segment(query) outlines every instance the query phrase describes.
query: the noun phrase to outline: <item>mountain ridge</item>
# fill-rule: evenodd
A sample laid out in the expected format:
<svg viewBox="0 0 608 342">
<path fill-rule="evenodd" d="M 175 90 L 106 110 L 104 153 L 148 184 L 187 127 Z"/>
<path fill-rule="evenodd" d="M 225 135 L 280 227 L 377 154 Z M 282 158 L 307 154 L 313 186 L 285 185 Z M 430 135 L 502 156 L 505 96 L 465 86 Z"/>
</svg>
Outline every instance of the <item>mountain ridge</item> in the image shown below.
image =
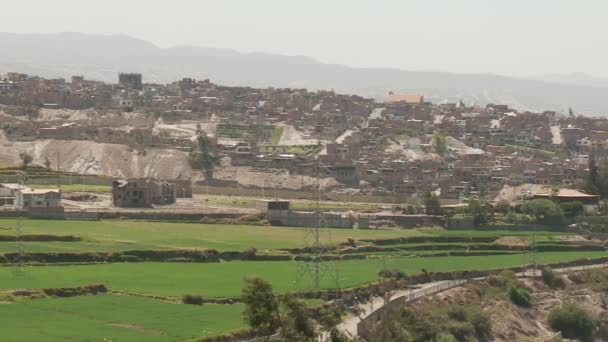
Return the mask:
<svg viewBox="0 0 608 342">
<path fill-rule="evenodd" d="M 352 93 L 382 100 L 389 91 L 420 94 L 434 102 L 454 102 L 461 100 L 468 104 L 504 103 L 518 109 L 566 111 L 573 107 L 576 113 L 595 115 L 608 114 L 608 104 L 601 100 L 608 91 L 608 85 L 592 86 L 584 83 L 574 84 L 553 81 L 549 79 L 533 80 L 490 74 L 463 74 L 438 71 L 411 71 L 392 68 L 358 68 L 337 64 L 327 64 L 306 56 L 290 56 L 259 52 L 242 53 L 233 49 L 205 47 L 186 45 L 162 48 L 150 42 L 125 35 L 92 35 L 70 32 L 56 34 L 30 34 L 0 33 L 0 44 L 4 50 L 0 57 L 0 72 L 15 71 L 48 77 L 68 77 L 78 75 L 107 82 L 116 82 L 117 72 L 142 72 L 145 82 L 170 82 L 183 77 L 202 79 L 209 78 L 220 84 L 264 87 L 268 86 L 334 90 L 343 93 Z"/>
</svg>

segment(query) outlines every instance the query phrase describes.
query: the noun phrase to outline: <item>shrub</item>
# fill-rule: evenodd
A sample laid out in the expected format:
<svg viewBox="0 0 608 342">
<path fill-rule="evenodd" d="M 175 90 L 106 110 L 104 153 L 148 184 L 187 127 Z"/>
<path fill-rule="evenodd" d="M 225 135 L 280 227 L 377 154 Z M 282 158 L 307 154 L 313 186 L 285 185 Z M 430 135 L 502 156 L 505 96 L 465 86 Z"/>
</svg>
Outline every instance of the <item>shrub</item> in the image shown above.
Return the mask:
<svg viewBox="0 0 608 342">
<path fill-rule="evenodd" d="M 564 216 L 570 218 L 574 218 L 583 214 L 584 210 L 583 204 L 581 202 L 577 201 L 575 202 L 567 202 L 560 204 L 561 208 L 564 213 Z"/>
<path fill-rule="evenodd" d="M 563 278 L 559 276 L 556 276 L 553 271 L 549 268 L 544 267 L 542 270 L 541 278 L 546 285 L 554 289 L 560 288 L 564 288 L 566 284 Z"/>
<path fill-rule="evenodd" d="M 512 302 L 516 305 L 522 307 L 529 307 L 531 304 L 531 298 L 530 293 L 526 289 L 514 286 L 512 286 L 509 290 L 509 297 Z"/>
<path fill-rule="evenodd" d="M 202 305 L 203 303 L 203 299 L 201 296 L 197 295 L 196 295 L 187 294 L 182 297 L 182 303 L 185 304 L 198 305 Z"/>
<path fill-rule="evenodd" d="M 121 255 L 118 257 L 118 261 L 121 262 L 141 262 L 141 260 L 139 257 L 132 255 Z"/>
<path fill-rule="evenodd" d="M 406 273 L 402 271 L 397 269 L 391 270 L 383 269 L 385 270 L 381 270 L 378 274 L 380 277 L 389 279 L 402 280 L 407 278 L 407 274 Z"/>
<path fill-rule="evenodd" d="M 490 318 L 487 314 L 479 309 L 475 309 L 477 310 L 472 310 L 469 314 L 469 321 L 472 325 L 474 329 L 476 336 L 481 337 L 490 337 L 492 330 L 492 322 Z"/>
<path fill-rule="evenodd" d="M 552 201 L 547 199 L 535 199 L 526 203 L 523 209 L 524 213 L 534 216 L 537 222 L 550 225 L 555 224 L 559 224 L 563 223 L 564 216 L 562 209 L 559 205 Z"/>
<path fill-rule="evenodd" d="M 574 304 L 568 304 L 559 308 L 553 309 L 550 313 L 548 319 L 549 323 L 552 328 L 561 332 L 564 338 L 573 339 L 579 339 L 583 341 L 591 341 L 596 324 L 595 320 L 589 312 Z"/>
</svg>

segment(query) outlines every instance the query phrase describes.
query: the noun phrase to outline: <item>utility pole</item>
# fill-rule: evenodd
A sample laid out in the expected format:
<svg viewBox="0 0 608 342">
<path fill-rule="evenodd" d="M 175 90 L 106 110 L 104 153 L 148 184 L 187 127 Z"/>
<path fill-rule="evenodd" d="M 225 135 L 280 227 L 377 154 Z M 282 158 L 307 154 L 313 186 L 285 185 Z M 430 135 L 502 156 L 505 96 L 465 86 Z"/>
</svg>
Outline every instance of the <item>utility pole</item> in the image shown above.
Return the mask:
<svg viewBox="0 0 608 342">
<path fill-rule="evenodd" d="M 19 212 L 18 215 L 15 229 L 16 245 L 17 258 L 16 263 L 15 274 L 19 275 L 23 272 L 24 252 L 24 246 L 22 242 L 22 213 L 24 206 L 23 202 L 24 198 L 22 191 L 22 186 L 24 175 L 24 171 L 19 172 L 18 187 L 18 196 L 17 200 L 20 201 L 17 203 Z"/>
<path fill-rule="evenodd" d="M 314 279 L 315 289 L 320 289 L 320 267 L 319 263 L 320 253 L 320 241 L 319 237 L 320 221 L 320 182 L 319 157 L 317 154 L 316 159 L 316 197 L 315 220 L 315 260 L 314 264 L 315 270 Z"/>
<path fill-rule="evenodd" d="M 57 187 L 60 188 L 61 188 L 61 178 L 60 161 L 60 152 L 57 152 Z"/>
<path fill-rule="evenodd" d="M 536 277 L 537 275 L 537 254 L 536 256 L 537 250 L 537 245 L 536 241 L 537 239 L 536 235 L 537 229 L 537 222 L 535 222 L 533 226 L 533 249 L 532 253 L 533 257 L 533 277 Z"/>
</svg>

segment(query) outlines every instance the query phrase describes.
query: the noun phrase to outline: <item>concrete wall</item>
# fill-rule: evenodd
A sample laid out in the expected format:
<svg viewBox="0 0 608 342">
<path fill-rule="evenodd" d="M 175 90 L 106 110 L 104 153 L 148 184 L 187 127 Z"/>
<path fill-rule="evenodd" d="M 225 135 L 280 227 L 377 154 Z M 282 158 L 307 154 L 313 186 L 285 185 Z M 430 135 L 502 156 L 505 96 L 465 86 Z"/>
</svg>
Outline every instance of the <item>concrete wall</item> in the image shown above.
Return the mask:
<svg viewBox="0 0 608 342">
<path fill-rule="evenodd" d="M 277 212 L 269 211 L 266 218 L 273 224 L 277 225 L 295 227 L 305 227 L 314 228 L 317 224 L 317 215 L 313 212 L 306 212 L 286 211 L 282 210 Z M 369 219 L 362 217 L 352 217 L 348 214 L 322 213 L 319 217 L 319 226 L 326 228 L 340 228 L 349 229 L 358 228 L 362 229 L 369 228 Z"/>
<path fill-rule="evenodd" d="M 376 218 L 378 220 L 386 220 L 394 222 L 398 226 L 402 228 L 432 227 L 444 227 L 446 223 L 443 216 L 417 215 L 377 215 Z"/>
</svg>

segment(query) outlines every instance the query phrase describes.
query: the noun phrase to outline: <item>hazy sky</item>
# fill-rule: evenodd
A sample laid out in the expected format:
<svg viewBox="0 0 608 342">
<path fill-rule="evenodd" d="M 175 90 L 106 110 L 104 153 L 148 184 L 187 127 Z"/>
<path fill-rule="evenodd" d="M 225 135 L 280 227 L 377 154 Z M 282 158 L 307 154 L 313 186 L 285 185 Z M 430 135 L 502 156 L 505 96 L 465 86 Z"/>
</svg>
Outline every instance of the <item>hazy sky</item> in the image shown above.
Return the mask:
<svg viewBox="0 0 608 342">
<path fill-rule="evenodd" d="M 107 0 L 99 1 L 77 0 L 5 0 L 0 9 L 0 31 L 24 33 L 51 33 L 68 31 L 101 34 L 121 33 L 150 41 L 162 47 L 177 45 L 195 45 L 232 48 L 241 51 L 260 51 L 285 54 L 310 56 L 325 62 L 367 67 L 385 66 L 413 70 L 437 70 L 457 72 L 485 72 L 521 76 L 548 73 L 569 73 L 581 71 L 599 76 L 608 76 L 608 1 L 602 0 L 301 0 Z"/>
</svg>

